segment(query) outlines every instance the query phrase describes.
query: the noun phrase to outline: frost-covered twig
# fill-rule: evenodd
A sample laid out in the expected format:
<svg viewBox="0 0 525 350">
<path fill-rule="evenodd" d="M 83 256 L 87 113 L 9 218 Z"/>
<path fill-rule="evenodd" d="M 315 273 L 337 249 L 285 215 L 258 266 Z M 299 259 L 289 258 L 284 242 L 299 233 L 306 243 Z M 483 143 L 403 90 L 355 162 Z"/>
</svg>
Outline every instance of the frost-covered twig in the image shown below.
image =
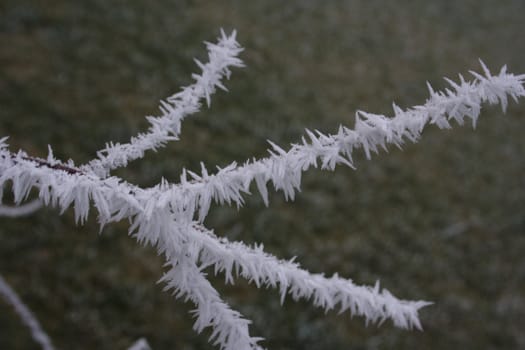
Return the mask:
<svg viewBox="0 0 525 350">
<path fill-rule="evenodd" d="M 0 294 L 6 302 L 12 305 L 16 312 L 23 322 L 29 329 L 34 340 L 41 345 L 42 350 L 53 350 L 54 348 L 50 339 L 46 332 L 42 328 L 36 318 L 27 306 L 23 302 L 16 293 L 0 274 Z"/>
<path fill-rule="evenodd" d="M 414 328 L 421 329 L 418 314 L 419 309 L 432 303 L 422 301 L 410 301 L 400 300 L 395 297 L 386 289 L 380 289 L 378 281 L 374 287 L 355 285 L 352 280 L 341 278 L 336 273 L 331 277 L 326 277 L 322 274 L 313 274 L 303 269 L 292 259 L 291 261 L 279 260 L 273 256 L 264 252 L 262 245 L 253 247 L 247 246 L 241 242 L 230 242 L 225 238 L 218 238 L 211 231 L 207 231 L 200 225 L 195 222 L 192 229 L 188 230 L 193 242 L 193 252 L 199 252 L 198 257 L 203 267 L 213 266 L 216 274 L 220 272 L 224 273 L 226 282 L 233 283 L 235 277 L 242 277 L 255 284 L 259 288 L 263 286 L 279 289 L 282 304 L 286 295 L 290 294 L 294 300 L 309 300 L 316 306 L 326 311 L 336 309 L 341 313 L 349 311 L 352 315 L 363 316 L 367 323 L 381 323 L 388 319 L 392 320 L 396 327 L 408 329 Z"/>
<path fill-rule="evenodd" d="M 151 198 L 162 198 L 163 202 L 191 216 L 197 213 L 200 221 L 204 220 L 212 201 L 219 203 L 233 203 L 240 207 L 244 204 L 243 194 L 248 194 L 250 185 L 254 180 L 264 201 L 268 206 L 268 196 L 267 183 L 272 182 L 275 189 L 283 191 L 285 197 L 293 200 L 296 191 L 300 189 L 302 172 L 321 164 L 321 168 L 333 170 L 337 164 L 343 164 L 354 168 L 354 163 L 352 158 L 353 150 L 362 148 L 368 158 L 380 148 L 386 149 L 387 145 L 392 144 L 400 147 L 407 139 L 413 142 L 417 142 L 425 126 L 434 124 L 441 128 L 451 128 L 450 121 L 454 120 L 462 125 L 465 118 L 469 118 L 475 127 L 483 103 L 494 104 L 499 103 L 505 113 L 509 97 L 516 101 L 525 95 L 524 83 L 525 75 L 516 75 L 505 72 L 507 67 L 503 67 L 498 75 L 492 75 L 482 62 L 485 77 L 473 71 L 474 82 L 467 82 L 461 75 L 459 85 L 449 80 L 453 90 L 447 89 L 443 92 L 435 92 L 428 83 L 430 97 L 424 105 L 414 107 L 404 111 L 394 105 L 395 116 L 391 118 L 361 111 L 356 112 L 356 124 L 353 130 L 341 125 L 337 134 L 325 135 L 320 132 L 313 133 L 307 130 L 308 140 L 303 137 L 301 144 L 295 144 L 287 151 L 271 142 L 270 156 L 261 160 L 249 161 L 239 167 L 235 162 L 211 175 L 202 163 L 200 175 L 184 170 L 179 184 L 152 188 Z"/>
<path fill-rule="evenodd" d="M 214 345 L 220 345 L 221 349 L 263 349 L 256 344 L 263 338 L 251 337 L 249 333 L 248 327 L 251 321 L 244 319 L 240 313 L 231 309 L 220 297 L 218 293 L 206 278 L 204 274 L 194 261 L 185 258 L 177 260 L 175 259 L 169 262 L 170 268 L 161 280 L 167 284 L 166 290 L 173 289 L 173 294 L 179 297 L 184 297 L 186 301 L 191 301 L 198 307 L 193 312 L 196 319 L 193 329 L 199 333 L 208 327 L 212 327 L 213 331 L 209 339 L 214 342 Z"/>
<path fill-rule="evenodd" d="M 130 142 L 125 144 L 107 144 L 105 149 L 97 152 L 98 159 L 91 161 L 84 169 L 93 171 L 101 177 L 108 176 L 110 170 L 127 165 L 129 161 L 142 158 L 146 150 L 155 150 L 170 141 L 178 140 L 181 128 L 181 123 L 184 118 L 199 111 L 201 106 L 201 100 L 205 99 L 209 107 L 211 100 L 211 95 L 215 92 L 217 87 L 223 90 L 228 91 L 221 81 L 225 76 L 228 80 L 230 76 L 230 67 L 242 67 L 243 63 L 237 56 L 242 50 L 236 40 L 236 31 L 229 36 L 223 30 L 217 44 L 205 43 L 208 50 L 209 62 L 204 64 L 196 59 L 194 60 L 202 71 L 201 75 L 193 74 L 194 83 L 186 87 L 180 92 L 168 97 L 165 101 L 161 101 L 160 109 L 163 115 L 159 117 L 146 117 L 151 125 L 148 132 L 132 138 Z"/>
</svg>

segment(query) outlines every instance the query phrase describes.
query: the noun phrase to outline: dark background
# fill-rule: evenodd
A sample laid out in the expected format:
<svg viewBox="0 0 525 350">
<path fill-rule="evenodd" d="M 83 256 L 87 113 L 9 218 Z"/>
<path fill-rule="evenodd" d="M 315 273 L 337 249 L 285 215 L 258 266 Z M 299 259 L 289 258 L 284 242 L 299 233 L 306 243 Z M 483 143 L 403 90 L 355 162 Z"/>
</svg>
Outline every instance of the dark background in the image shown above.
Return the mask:
<svg viewBox="0 0 525 350">
<path fill-rule="evenodd" d="M 210 107 L 184 122 L 181 140 L 115 174 L 142 186 L 154 185 L 163 177 L 176 182 L 183 166 L 197 171 L 201 160 L 209 167 L 266 155 L 267 138 L 283 146 L 299 140 L 305 128 L 334 133 L 340 123 L 353 128 L 355 109 L 390 114 L 392 100 L 404 108 L 426 102 L 426 80 L 438 88 L 446 87 L 442 77 L 479 69 L 478 57 L 496 72 L 505 63 L 513 73 L 525 73 L 524 0 L 429 1 L 106 1 L 37 1 L 3 0 L 0 4 L 0 136 L 8 135 L 12 151 L 22 148 L 32 155 L 46 156 L 49 143 L 57 156 L 80 164 L 91 159 L 107 140 L 124 142 L 148 125 L 142 116 L 157 114 L 158 101 L 191 82 L 190 74 L 197 71 L 192 58 L 207 59 L 202 40 L 213 41 L 221 28 L 238 30 L 247 69 L 236 69 L 227 85 L 231 93 L 217 93 Z M 253 322 L 252 334 L 267 338 L 263 345 L 273 349 L 525 349 L 524 321 L 525 317 L 525 157 L 525 100 L 519 105 L 512 103 L 505 117 L 497 107 L 484 107 L 477 129 L 455 127 L 452 131 L 427 130 L 419 144 L 383 152 L 369 161 L 356 154 L 358 170 L 339 168 L 333 173 L 312 171 L 305 175 L 301 193 L 293 204 L 284 201 L 282 194 L 272 194 L 268 209 L 257 196 L 249 198 L 244 209 L 213 207 L 205 225 L 235 240 L 264 243 L 267 250 L 283 258 L 297 257 L 303 266 L 315 272 L 339 273 L 363 285 L 377 281 L 400 298 L 432 300 L 436 303 L 420 312 L 425 332 L 397 330 L 390 324 L 366 327 L 362 319 L 320 311 L 306 302 L 296 303 L 288 299 L 281 308 L 277 291 L 259 289 L 240 280 L 233 286 L 224 286 L 222 275 L 212 281 L 227 301 Z M 213 349 L 207 342 L 208 332 L 198 335 L 192 331 L 191 306 L 175 300 L 155 282 L 162 276 L 163 262 L 151 248 L 141 247 L 127 235 L 126 222 L 106 227 L 100 235 L 95 216 L 82 227 L 76 227 L 70 210 L 61 216 L 51 207 L 25 219 L 0 218 L 0 271 L 32 309 L 59 349 L 124 349 L 139 337 L 146 337 L 154 349 Z M 0 301 L 0 349 L 38 349 L 9 305 Z"/>
</svg>

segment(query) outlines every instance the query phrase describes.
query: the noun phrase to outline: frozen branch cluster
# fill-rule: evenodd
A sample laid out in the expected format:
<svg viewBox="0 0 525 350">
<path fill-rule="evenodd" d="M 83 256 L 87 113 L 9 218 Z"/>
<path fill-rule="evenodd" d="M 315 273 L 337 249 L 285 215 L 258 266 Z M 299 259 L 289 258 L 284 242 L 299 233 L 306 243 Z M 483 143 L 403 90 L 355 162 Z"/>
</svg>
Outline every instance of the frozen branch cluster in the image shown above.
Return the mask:
<svg viewBox="0 0 525 350">
<path fill-rule="evenodd" d="M 404 110 L 394 105 L 394 117 L 357 111 L 354 129 L 341 126 L 333 135 L 307 131 L 301 141 L 286 150 L 271 142 L 268 158 L 249 161 L 241 165 L 233 163 L 212 173 L 202 164 L 200 174 L 184 170 L 178 183 L 170 183 L 164 179 L 154 188 L 140 188 L 111 175 L 110 171 L 142 157 L 147 150 L 154 150 L 179 137 L 182 119 L 200 110 L 203 99 L 210 105 L 210 98 L 217 87 L 226 90 L 221 80 L 230 76 L 230 68 L 244 65 L 237 55 L 243 50 L 235 40 L 235 32 L 227 36 L 223 31 L 216 44 L 206 43 L 209 54 L 209 63 L 196 62 L 203 72 L 193 75 L 195 82 L 161 103 L 161 117 L 148 117 L 151 126 L 147 133 L 139 135 L 126 144 L 110 144 L 98 154 L 98 158 L 85 165 L 77 166 L 54 159 L 51 149 L 47 159 L 32 158 L 23 151 L 9 152 L 5 137 L 0 142 L 0 189 L 10 182 L 16 204 L 21 204 L 34 189 L 44 205 L 59 207 L 62 212 L 73 206 L 77 222 L 84 223 L 92 206 L 96 209 L 101 226 L 124 219 L 130 220 L 129 234 L 142 243 L 154 246 L 166 257 L 168 270 L 161 279 L 175 295 L 196 305 L 194 329 L 199 332 L 210 326 L 212 330 L 211 341 L 222 349 L 261 349 L 260 338 L 249 335 L 249 321 L 225 303 L 206 277 L 205 269 L 210 268 L 217 274 L 222 273 L 227 283 L 233 283 L 235 278 L 244 278 L 256 285 L 277 288 L 282 302 L 288 294 L 295 300 L 304 299 L 325 310 L 334 310 L 364 317 L 366 322 L 381 323 L 387 319 L 400 328 L 421 328 L 417 312 L 429 302 L 400 300 L 378 286 L 358 286 L 351 280 L 334 275 L 330 277 L 305 271 L 294 261 L 280 260 L 264 251 L 262 245 L 249 246 L 241 242 L 232 242 L 218 236 L 202 224 L 212 203 L 242 205 L 253 182 L 268 206 L 268 184 L 292 201 L 300 188 L 302 172 L 314 167 L 331 170 L 338 164 L 354 167 L 352 156 L 354 150 L 362 149 L 368 158 L 375 152 L 390 145 L 400 146 L 406 141 L 417 142 L 424 128 L 432 124 L 442 128 L 450 128 L 453 120 L 462 125 L 467 118 L 475 126 L 483 104 L 498 104 L 506 111 L 509 97 L 515 100 L 525 96 L 525 76 L 507 73 L 505 67 L 495 76 L 482 64 L 483 74 L 472 72 L 473 81 L 466 81 L 461 75 L 458 83 L 449 80 L 450 87 L 443 92 L 436 92 L 428 85 L 430 96 L 425 104 Z"/>
</svg>

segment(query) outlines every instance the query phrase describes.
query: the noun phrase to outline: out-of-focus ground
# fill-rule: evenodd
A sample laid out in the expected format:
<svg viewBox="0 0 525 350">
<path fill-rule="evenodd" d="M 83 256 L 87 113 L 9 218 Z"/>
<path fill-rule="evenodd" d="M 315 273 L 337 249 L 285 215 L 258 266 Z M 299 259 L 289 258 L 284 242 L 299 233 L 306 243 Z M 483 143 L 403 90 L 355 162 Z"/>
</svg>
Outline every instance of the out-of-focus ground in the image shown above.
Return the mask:
<svg viewBox="0 0 525 350">
<path fill-rule="evenodd" d="M 283 146 L 299 140 L 305 127 L 333 133 L 340 124 L 353 126 L 355 109 L 389 114 L 393 100 L 403 108 L 426 102 L 426 80 L 438 88 L 446 87 L 442 77 L 479 69 L 478 57 L 495 71 L 505 64 L 515 73 L 525 73 L 525 2 L 517 0 L 435 1 L 137 1 L 5 1 L 0 2 L 0 136 L 8 135 L 12 151 L 21 148 L 37 156 L 45 156 L 50 143 L 58 157 L 82 163 L 92 158 L 106 141 L 125 141 L 147 126 L 143 116 L 157 114 L 157 102 L 190 82 L 190 73 L 197 71 L 192 57 L 205 58 L 204 40 L 214 40 L 221 28 L 237 30 L 247 68 L 234 70 L 227 93 L 219 92 L 209 108 L 184 122 L 181 140 L 115 173 L 143 187 L 157 183 L 161 177 L 177 182 L 181 168 L 199 169 L 200 160 L 211 167 L 266 154 L 267 138 Z M 519 105 L 512 103 L 505 117 L 498 108 L 484 108 L 476 131 L 469 126 L 446 131 L 429 129 L 418 144 L 383 152 L 369 161 L 357 154 L 357 171 L 338 167 L 335 173 L 314 171 L 305 175 L 302 190 L 294 204 L 285 202 L 281 194 L 272 194 L 269 209 L 254 195 L 242 209 L 214 207 L 205 224 L 231 239 L 264 243 L 267 250 L 283 258 L 297 257 L 303 266 L 315 272 L 337 273 L 366 285 L 377 281 L 400 298 L 433 300 L 435 304 L 421 311 L 424 332 L 397 330 L 390 324 L 365 326 L 362 319 L 320 311 L 306 302 L 287 301 L 281 308 L 277 291 L 258 289 L 240 280 L 233 286 L 225 286 L 220 275 L 213 283 L 231 305 L 253 321 L 252 334 L 267 338 L 263 345 L 273 349 L 525 349 L 525 155 L 525 100 Z M 124 349 L 139 337 L 146 337 L 154 349 L 213 349 L 206 341 L 209 331 L 200 336 L 192 331 L 191 306 L 174 299 L 155 282 L 162 276 L 162 261 L 151 248 L 143 248 L 127 235 L 127 223 L 105 227 L 101 234 L 94 216 L 82 227 L 76 227 L 70 210 L 61 216 L 50 207 L 26 219 L 0 219 L 0 271 L 32 309 L 59 349 Z M 37 349 L 29 334 L 8 305 L 0 301 L 0 349 Z"/>
</svg>

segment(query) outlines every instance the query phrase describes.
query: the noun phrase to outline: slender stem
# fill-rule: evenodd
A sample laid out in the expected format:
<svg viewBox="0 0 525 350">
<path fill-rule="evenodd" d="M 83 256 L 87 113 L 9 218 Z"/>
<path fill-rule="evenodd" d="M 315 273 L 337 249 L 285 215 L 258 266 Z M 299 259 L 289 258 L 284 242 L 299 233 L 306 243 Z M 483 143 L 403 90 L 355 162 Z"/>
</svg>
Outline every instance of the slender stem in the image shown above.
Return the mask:
<svg viewBox="0 0 525 350">
<path fill-rule="evenodd" d="M 0 294 L 4 299 L 5 301 L 13 306 L 15 311 L 21 319 L 24 324 L 28 327 L 34 340 L 39 344 L 43 350 L 54 350 L 51 340 L 29 308 L 25 305 L 21 299 L 17 294 L 10 286 L 0 274 Z"/>
</svg>

